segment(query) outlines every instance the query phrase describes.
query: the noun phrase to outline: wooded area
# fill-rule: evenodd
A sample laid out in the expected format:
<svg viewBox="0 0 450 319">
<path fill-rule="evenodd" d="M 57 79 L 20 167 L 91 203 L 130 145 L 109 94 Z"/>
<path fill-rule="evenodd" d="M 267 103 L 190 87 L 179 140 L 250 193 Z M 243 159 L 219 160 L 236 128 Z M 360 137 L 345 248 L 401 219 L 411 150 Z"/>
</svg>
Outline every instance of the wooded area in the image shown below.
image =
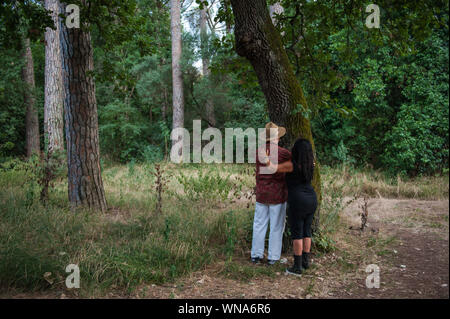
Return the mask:
<svg viewBox="0 0 450 319">
<path fill-rule="evenodd" d="M 321 164 L 332 165 L 346 161 L 358 166 L 367 166 L 412 176 L 440 172 L 448 166 L 447 101 L 447 29 L 446 2 L 414 6 L 407 2 L 379 3 L 385 22 L 381 29 L 368 29 L 364 24 L 366 16 L 359 1 L 344 5 L 333 2 L 312 3 L 299 1 L 288 1 L 275 29 L 261 29 L 270 26 L 265 1 L 255 3 L 216 1 L 201 9 L 190 2 L 184 3 L 183 23 L 190 31 L 181 31 L 175 3 L 171 12 L 169 2 L 151 1 L 112 2 L 107 6 L 92 0 L 91 13 L 82 8 L 83 25 L 92 35 L 93 72 L 98 99 L 100 143 L 103 156 L 114 161 L 127 162 L 131 160 L 142 161 L 153 153 L 157 161 L 167 156 L 167 129 L 183 126 L 189 128 L 193 118 L 201 118 L 206 126 L 225 127 L 262 127 L 268 118 L 287 126 L 290 140 L 299 135 L 310 135 L 308 127 L 304 132 L 299 121 L 307 116 L 311 122 Z M 56 31 L 45 31 L 44 4 L 7 1 L 2 3 L 3 31 L 1 52 L 4 63 L 2 70 L 2 133 L 0 142 L 2 159 L 21 156 L 36 150 L 36 137 L 40 137 L 40 150 L 44 150 L 46 126 L 50 145 L 61 145 L 61 110 L 47 118 L 44 110 L 52 111 L 58 103 L 59 72 L 53 71 L 58 63 L 59 22 Z M 288 69 L 285 80 L 273 72 L 281 72 L 280 65 L 272 65 L 265 60 L 264 46 L 284 56 L 277 59 Z M 33 55 L 24 59 L 27 41 L 16 41 L 26 36 L 33 38 L 29 45 Z M 33 69 L 37 75 L 25 74 L 21 77 L 16 68 L 22 65 L 29 72 Z M 176 94 L 174 120 L 171 121 L 173 90 Z M 33 120 L 33 100 L 41 120 Z M 46 7 L 55 12 L 55 1 L 45 1 Z M 292 91 L 300 97 L 290 98 L 282 90 Z M 32 97 L 26 97 L 26 87 L 35 92 Z M 293 88 L 277 88 L 284 82 Z M 176 85 L 172 89 L 172 69 Z M 31 134 L 39 127 L 40 134 Z M 182 35 L 183 51 L 179 44 Z M 24 139 L 26 128 L 30 134 Z"/>
</svg>

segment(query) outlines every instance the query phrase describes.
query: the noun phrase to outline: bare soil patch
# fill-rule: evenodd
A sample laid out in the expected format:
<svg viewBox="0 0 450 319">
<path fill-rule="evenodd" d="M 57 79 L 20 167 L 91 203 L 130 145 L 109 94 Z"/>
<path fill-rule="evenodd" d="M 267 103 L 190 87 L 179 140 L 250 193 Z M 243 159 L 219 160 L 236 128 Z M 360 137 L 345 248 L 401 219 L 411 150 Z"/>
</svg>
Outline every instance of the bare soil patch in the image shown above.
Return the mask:
<svg viewBox="0 0 450 319">
<path fill-rule="evenodd" d="M 369 204 L 369 217 L 372 227 L 381 231 L 384 235 L 394 239 L 389 247 L 382 251 L 383 255 L 380 266 L 380 273 L 381 285 L 380 289 L 367 289 L 364 280 L 360 280 L 351 291 L 354 298 L 449 298 L 449 245 L 448 238 L 449 232 L 448 224 L 449 206 L 449 201 L 431 201 L 380 199 L 370 199 Z M 358 223 L 357 212 L 358 203 L 353 203 L 344 212 L 344 217 L 349 223 L 354 225 Z M 337 294 L 338 297 L 344 297 L 344 294 Z"/>
</svg>

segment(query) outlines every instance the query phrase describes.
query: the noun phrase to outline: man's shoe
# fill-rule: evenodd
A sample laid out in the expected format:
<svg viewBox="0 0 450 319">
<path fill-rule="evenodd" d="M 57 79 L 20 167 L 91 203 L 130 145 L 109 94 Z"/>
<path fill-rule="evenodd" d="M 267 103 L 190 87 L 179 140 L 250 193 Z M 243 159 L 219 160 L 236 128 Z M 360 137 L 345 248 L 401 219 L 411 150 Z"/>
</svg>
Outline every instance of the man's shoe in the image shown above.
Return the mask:
<svg viewBox="0 0 450 319">
<path fill-rule="evenodd" d="M 268 260 L 268 265 L 273 265 L 277 263 L 277 260 Z"/>
<path fill-rule="evenodd" d="M 259 264 L 261 262 L 261 258 L 257 257 L 255 257 L 253 258 L 252 256 L 251 260 L 253 264 Z"/>
</svg>

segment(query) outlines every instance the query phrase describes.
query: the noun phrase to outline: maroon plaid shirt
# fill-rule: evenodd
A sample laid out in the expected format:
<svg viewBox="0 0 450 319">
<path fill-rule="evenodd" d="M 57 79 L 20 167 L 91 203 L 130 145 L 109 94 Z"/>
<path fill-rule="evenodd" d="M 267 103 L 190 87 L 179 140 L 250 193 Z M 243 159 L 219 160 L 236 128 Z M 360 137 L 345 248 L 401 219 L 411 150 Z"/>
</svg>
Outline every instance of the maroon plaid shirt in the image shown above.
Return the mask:
<svg viewBox="0 0 450 319">
<path fill-rule="evenodd" d="M 265 174 L 260 174 L 260 167 L 266 166 L 260 162 L 258 156 L 259 148 L 256 153 L 256 202 L 263 204 L 280 204 L 286 202 L 288 197 L 288 193 L 285 178 L 285 173 Z M 291 160 L 291 154 L 288 150 L 277 145 L 278 151 L 278 160 L 274 155 L 270 154 L 270 143 L 266 143 L 266 149 L 269 154 L 270 161 L 274 164 L 280 164 L 285 162 Z"/>
</svg>

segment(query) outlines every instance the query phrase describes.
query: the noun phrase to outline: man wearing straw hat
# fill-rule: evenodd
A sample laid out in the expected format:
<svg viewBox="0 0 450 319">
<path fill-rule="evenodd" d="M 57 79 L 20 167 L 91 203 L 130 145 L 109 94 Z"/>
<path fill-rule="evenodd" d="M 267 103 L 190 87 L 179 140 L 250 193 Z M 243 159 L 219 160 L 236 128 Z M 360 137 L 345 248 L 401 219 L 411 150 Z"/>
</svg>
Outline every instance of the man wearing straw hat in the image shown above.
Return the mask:
<svg viewBox="0 0 450 319">
<path fill-rule="evenodd" d="M 285 181 L 285 173 L 280 173 L 268 172 L 268 163 L 280 164 L 291 160 L 291 153 L 286 149 L 278 146 L 279 139 L 286 134 L 286 129 L 271 122 L 265 125 L 265 130 L 259 138 L 266 141 L 265 147 L 258 148 L 256 156 L 256 202 L 254 219 L 251 258 L 252 262 L 256 264 L 262 261 L 264 254 L 265 238 L 269 222 L 270 224 L 270 229 L 268 251 L 268 264 L 272 265 L 279 261 L 281 256 L 282 240 L 285 224 L 286 208 L 286 204 L 288 196 L 287 187 Z"/>
</svg>

